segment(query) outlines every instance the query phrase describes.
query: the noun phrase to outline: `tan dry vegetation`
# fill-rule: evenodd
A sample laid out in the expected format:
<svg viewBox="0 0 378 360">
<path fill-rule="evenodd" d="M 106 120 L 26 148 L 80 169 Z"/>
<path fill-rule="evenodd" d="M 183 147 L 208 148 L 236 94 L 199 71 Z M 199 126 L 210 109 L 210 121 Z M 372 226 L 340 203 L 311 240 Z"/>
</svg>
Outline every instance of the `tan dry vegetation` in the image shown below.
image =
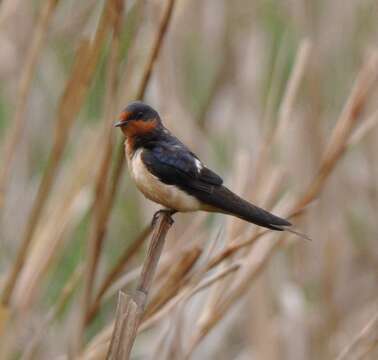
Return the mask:
<svg viewBox="0 0 378 360">
<path fill-rule="evenodd" d="M 258 0 L 254 1 L 143 1 L 137 0 L 71 1 L 45 0 L 33 2 L 6 0 L 0 4 L 0 75 L 4 84 L 0 92 L 1 161 L 0 166 L 0 283 L 1 287 L 0 330 L 1 359 L 106 359 L 127 358 L 132 347 L 131 359 L 376 359 L 378 355 L 378 229 L 377 224 L 378 202 L 377 96 L 378 92 L 377 5 L 372 0 L 327 2 Z M 160 111 L 166 125 L 226 180 L 226 184 L 255 203 L 292 220 L 296 227 L 313 238 L 310 243 L 291 234 L 266 231 L 225 215 L 176 214 L 171 228 L 164 217 L 150 228 L 151 216 L 159 208 L 139 195 L 126 173 L 121 135 L 111 126 L 119 111 L 132 99 L 143 99 Z"/>
</svg>

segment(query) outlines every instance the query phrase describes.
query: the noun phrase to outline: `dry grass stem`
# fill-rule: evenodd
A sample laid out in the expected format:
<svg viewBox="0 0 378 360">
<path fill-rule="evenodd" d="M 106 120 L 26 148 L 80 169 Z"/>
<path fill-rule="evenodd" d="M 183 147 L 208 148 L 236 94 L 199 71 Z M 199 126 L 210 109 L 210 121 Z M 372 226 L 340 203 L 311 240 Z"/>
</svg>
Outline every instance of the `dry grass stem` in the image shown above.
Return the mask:
<svg viewBox="0 0 378 360">
<path fill-rule="evenodd" d="M 292 72 L 291 72 L 278 113 L 278 122 L 276 128 L 275 126 L 274 134 L 271 141 L 274 143 L 275 137 L 282 138 L 283 136 L 282 132 L 287 131 L 289 124 L 290 120 L 291 120 L 296 98 L 300 87 L 301 82 L 305 73 L 306 67 L 309 61 L 311 52 L 312 45 L 309 39 L 304 39 L 301 43 L 298 50 Z"/>
<path fill-rule="evenodd" d="M 351 134 L 358 121 L 366 103 L 369 98 L 369 96 L 376 86 L 378 75 L 378 53 L 374 52 L 366 62 L 358 75 L 349 98 L 333 130 L 329 141 L 324 152 L 320 167 L 316 176 L 306 192 L 298 202 L 291 214 L 294 214 L 312 202 L 318 195 L 326 180 L 345 151 Z"/>
<path fill-rule="evenodd" d="M 160 213 L 155 219 L 154 229 L 146 257 L 143 266 L 141 275 L 133 298 L 127 297 L 120 294 L 119 299 L 120 301 L 117 306 L 116 321 L 110 343 L 107 359 L 129 359 L 130 352 L 136 336 L 137 332 L 146 304 L 158 263 L 160 257 L 163 249 L 166 236 L 173 222 L 172 218 L 166 213 Z"/>
<path fill-rule="evenodd" d="M 368 353 L 372 351 L 378 344 L 378 314 L 377 312 L 361 331 L 356 336 L 341 352 L 337 357 L 336 360 L 351 360 L 368 359 Z"/>
<path fill-rule="evenodd" d="M 104 140 L 101 147 L 100 164 L 96 175 L 95 188 L 95 195 L 93 205 L 93 213 L 91 227 L 89 232 L 88 247 L 88 258 L 86 271 L 84 295 L 83 294 L 82 327 L 82 332 L 84 332 L 85 325 L 87 322 L 87 314 L 91 307 L 94 282 L 98 263 L 103 243 L 108 219 L 107 206 L 108 197 L 107 196 L 106 190 L 111 167 L 111 160 L 113 145 L 113 130 L 111 125 L 115 116 L 115 110 L 118 82 L 117 77 L 119 64 L 120 36 L 122 21 L 123 9 L 125 5 L 123 1 L 116 0 L 109 3 L 109 9 L 108 11 L 111 15 L 112 21 L 111 25 L 113 30 L 112 35 L 110 57 L 108 64 L 108 81 L 107 85 L 108 89 L 105 105 Z"/>
<path fill-rule="evenodd" d="M 362 124 L 358 127 L 356 129 L 352 134 L 350 137 L 348 144 L 349 146 L 353 146 L 361 142 L 363 138 L 373 131 L 376 126 L 378 125 L 378 111 L 375 111 L 374 113 L 369 116 L 366 120 L 362 121 Z"/>
<path fill-rule="evenodd" d="M 298 91 L 307 65 L 309 61 L 312 45 L 309 39 L 304 39 L 300 44 L 290 76 L 279 108 L 277 121 L 272 130 L 268 133 L 259 150 L 259 154 L 256 166 L 255 174 L 255 181 L 254 189 L 260 189 L 261 185 L 261 181 L 265 178 L 267 169 L 268 158 L 275 142 L 284 138 L 285 133 L 288 129 L 291 116 Z M 271 112 L 271 105 L 267 108 L 267 113 Z M 278 58 L 277 61 L 278 62 L 277 67 L 283 60 Z M 280 55 L 284 50 L 280 49 Z"/>
<path fill-rule="evenodd" d="M 29 48 L 25 57 L 25 64 L 22 70 L 18 87 L 17 97 L 17 101 L 15 105 L 15 111 L 11 126 L 5 136 L 6 142 L 4 146 L 4 153 L 0 171 L 0 212 L 3 206 L 6 187 L 6 183 L 9 178 L 12 160 L 19 144 L 27 116 L 26 111 L 28 98 L 31 88 L 32 82 L 43 47 L 48 33 L 47 29 L 59 0 L 46 0 L 40 12 L 39 17 L 36 22 L 35 28 Z"/>
<path fill-rule="evenodd" d="M 202 249 L 195 247 L 183 252 L 179 256 L 176 263 L 166 272 L 164 272 L 165 278 L 162 282 L 159 289 L 157 291 L 156 295 L 150 303 L 146 310 L 145 315 L 147 317 L 154 313 L 163 306 L 170 299 L 175 296 L 181 287 L 181 281 L 185 278 L 188 273 L 193 267 L 202 253 Z"/>
<path fill-rule="evenodd" d="M 35 352 L 36 348 L 46 334 L 47 329 L 51 326 L 51 322 L 60 314 L 68 302 L 83 276 L 83 267 L 79 265 L 65 285 L 61 292 L 59 297 L 55 304 L 46 315 L 44 320 L 40 327 L 36 332 L 30 343 L 26 345 L 22 354 L 21 359 L 24 360 L 35 359 Z"/>
<path fill-rule="evenodd" d="M 137 330 L 139 320 L 142 311 L 133 298 L 120 291 L 117 304 L 115 324 L 109 347 L 108 353 L 106 357 L 107 360 L 129 359 L 129 357 Z"/>
</svg>

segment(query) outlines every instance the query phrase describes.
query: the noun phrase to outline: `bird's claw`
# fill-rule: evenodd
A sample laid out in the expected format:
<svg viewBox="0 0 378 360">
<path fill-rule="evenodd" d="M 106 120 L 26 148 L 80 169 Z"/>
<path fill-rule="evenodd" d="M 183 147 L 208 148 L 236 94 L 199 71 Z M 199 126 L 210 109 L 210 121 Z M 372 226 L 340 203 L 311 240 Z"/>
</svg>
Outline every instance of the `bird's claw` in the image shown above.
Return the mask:
<svg viewBox="0 0 378 360">
<path fill-rule="evenodd" d="M 152 221 L 151 226 L 154 227 L 160 215 L 164 214 L 168 215 L 169 220 L 172 225 L 174 221 L 173 222 L 172 215 L 176 213 L 178 211 L 171 209 L 161 209 L 157 211 L 156 211 L 153 217 Z"/>
</svg>

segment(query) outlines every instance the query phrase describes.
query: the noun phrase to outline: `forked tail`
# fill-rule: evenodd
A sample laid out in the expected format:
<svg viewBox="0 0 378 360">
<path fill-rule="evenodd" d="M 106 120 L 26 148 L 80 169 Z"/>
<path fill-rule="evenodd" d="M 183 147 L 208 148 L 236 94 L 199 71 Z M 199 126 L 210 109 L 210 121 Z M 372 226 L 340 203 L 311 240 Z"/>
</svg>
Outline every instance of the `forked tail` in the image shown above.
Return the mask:
<svg viewBox="0 0 378 360">
<path fill-rule="evenodd" d="M 293 225 L 288 221 L 273 214 L 248 202 L 232 192 L 224 186 L 218 186 L 220 187 L 215 187 L 212 193 L 206 193 L 196 194 L 196 196 L 200 197 L 203 202 L 213 207 L 218 211 L 232 215 L 244 220 L 269 229 L 280 231 L 288 231 L 306 239 L 311 240 L 305 235 L 290 227 Z"/>
</svg>

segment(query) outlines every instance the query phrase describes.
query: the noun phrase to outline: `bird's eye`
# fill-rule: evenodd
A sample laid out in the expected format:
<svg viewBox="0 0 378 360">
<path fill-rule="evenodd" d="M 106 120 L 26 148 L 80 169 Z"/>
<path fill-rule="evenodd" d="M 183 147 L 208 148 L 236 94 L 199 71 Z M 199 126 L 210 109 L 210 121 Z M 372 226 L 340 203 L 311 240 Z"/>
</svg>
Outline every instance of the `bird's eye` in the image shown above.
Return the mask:
<svg viewBox="0 0 378 360">
<path fill-rule="evenodd" d="M 139 119 L 143 118 L 143 112 L 138 112 L 137 115 L 138 120 Z"/>
</svg>

